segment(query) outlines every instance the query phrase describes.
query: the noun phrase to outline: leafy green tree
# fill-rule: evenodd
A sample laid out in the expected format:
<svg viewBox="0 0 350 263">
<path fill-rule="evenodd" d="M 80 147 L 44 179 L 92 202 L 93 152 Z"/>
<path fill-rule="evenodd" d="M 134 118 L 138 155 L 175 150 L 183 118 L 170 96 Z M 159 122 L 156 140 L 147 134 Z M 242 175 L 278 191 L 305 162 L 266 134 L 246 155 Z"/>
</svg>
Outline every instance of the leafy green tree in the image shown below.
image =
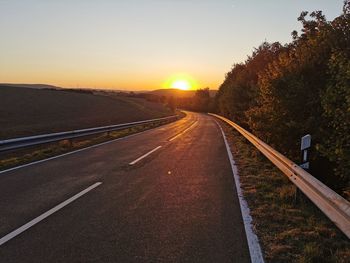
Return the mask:
<svg viewBox="0 0 350 263">
<path fill-rule="evenodd" d="M 193 100 L 192 109 L 196 111 L 203 112 L 208 112 L 209 108 L 210 98 L 209 88 L 203 88 L 205 89 L 200 89 L 196 90 Z"/>
<path fill-rule="evenodd" d="M 350 52 L 346 51 L 334 52 L 329 64 L 331 76 L 326 89 L 322 95 L 322 104 L 324 111 L 323 115 L 327 121 L 327 126 L 322 130 L 323 138 L 322 142 L 318 146 L 318 150 L 331 161 L 335 163 L 335 173 L 340 179 L 348 184 L 350 176 Z"/>
<path fill-rule="evenodd" d="M 300 36 L 297 31 L 292 32 L 292 42 L 282 47 L 278 42 L 270 44 L 265 42 L 243 63 L 234 65 L 219 88 L 216 98 L 218 112 L 247 128 L 264 140 L 298 163 L 300 156 L 299 142 L 301 136 L 310 133 L 316 146 L 312 153 L 312 173 L 333 187 L 345 189 L 349 185 L 350 157 L 350 61 L 350 0 L 344 2 L 343 14 L 332 21 L 327 21 L 321 11 L 307 12 L 302 12 L 298 19 L 302 25 Z"/>
<path fill-rule="evenodd" d="M 219 89 L 219 91 L 216 97 L 216 101 L 220 112 L 225 116 L 239 123 L 246 128 L 249 128 L 248 124 L 248 120 L 245 112 L 256 105 L 259 88 L 258 87 L 258 77 L 260 72 L 264 71 L 269 63 L 276 58 L 283 48 L 280 43 L 276 42 L 271 44 L 264 42 L 257 48 L 244 64 L 235 64 L 230 72 L 227 73 L 225 80 Z"/>
</svg>

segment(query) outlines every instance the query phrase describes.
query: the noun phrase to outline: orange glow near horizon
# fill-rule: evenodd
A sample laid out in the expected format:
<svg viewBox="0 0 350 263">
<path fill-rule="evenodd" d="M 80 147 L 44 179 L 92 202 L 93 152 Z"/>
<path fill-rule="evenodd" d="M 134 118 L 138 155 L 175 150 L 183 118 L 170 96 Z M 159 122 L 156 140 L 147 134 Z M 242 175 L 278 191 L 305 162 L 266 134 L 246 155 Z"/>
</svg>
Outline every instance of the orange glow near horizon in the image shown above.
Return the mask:
<svg viewBox="0 0 350 263">
<path fill-rule="evenodd" d="M 181 73 L 179 74 L 175 74 L 168 78 L 166 82 L 164 83 L 163 88 L 168 88 L 184 90 L 194 90 L 198 88 L 198 84 L 197 81 L 187 74 Z"/>
<path fill-rule="evenodd" d="M 212 89 L 216 89 L 219 84 L 217 81 L 212 81 L 198 82 L 188 75 L 180 74 L 173 75 L 167 79 L 162 81 L 162 77 L 148 76 L 143 75 L 138 78 L 133 78 L 129 76 L 115 76 L 111 77 L 107 76 L 103 80 L 102 77 L 91 73 L 89 76 L 82 76 L 82 74 L 77 74 L 76 77 L 68 75 L 64 77 L 59 76 L 51 78 L 47 76 L 42 77 L 34 75 L 29 77 L 21 78 L 14 76 L 11 79 L 8 73 L 6 77 L 2 78 L 0 72 L 0 83 L 23 84 L 45 84 L 65 88 L 92 89 L 112 90 L 133 91 L 148 91 L 160 89 L 196 90 L 203 87 L 209 87 Z M 162 74 L 163 76 L 167 73 Z"/>
<path fill-rule="evenodd" d="M 179 89 L 182 90 L 189 90 L 191 88 L 189 82 L 186 80 L 177 80 L 173 82 L 171 86 L 173 88 Z"/>
<path fill-rule="evenodd" d="M 35 71 L 31 71 L 21 78 L 9 72 L 1 73 L 0 71 L 0 83 L 25 84 L 45 84 L 65 88 L 99 89 L 112 90 L 139 91 L 143 91 L 161 89 L 195 90 L 199 88 L 208 86 L 214 89 L 220 84 L 210 80 L 215 78 L 211 75 L 209 80 L 200 83 L 188 74 L 182 73 L 169 74 L 169 71 L 160 72 L 156 75 L 149 72 L 137 72 L 138 78 L 131 74 L 123 72 L 125 74 L 117 74 L 108 70 L 105 70 L 104 74 L 97 74 L 91 70 L 87 73 L 77 72 L 72 71 L 67 73 L 65 72 L 55 72 L 48 70 L 43 74 L 39 74 Z M 203 78 L 208 78 L 209 73 L 204 76 L 197 76 Z M 170 77 L 163 78 L 168 75 Z"/>
<path fill-rule="evenodd" d="M 287 43 L 291 41 L 289 31 L 302 29 L 300 23 L 296 18 L 301 10 L 323 10 L 329 21 L 340 15 L 343 0 L 337 4 L 333 1 L 279 1 L 268 5 L 263 1 L 149 1 L 145 0 L 131 1 L 47 1 L 43 0 L 7 1 L 0 1 L 0 30 L 1 34 L 0 83 L 25 84 L 46 84 L 66 88 L 83 88 L 130 91 L 145 91 L 174 88 L 194 90 L 202 88 L 218 89 L 232 65 L 244 62 L 249 54 L 265 40 Z M 247 19 L 247 14 L 251 15 L 248 23 L 241 23 Z M 276 13 L 284 15 L 276 17 Z M 270 30 L 272 24 L 276 27 Z"/>
</svg>

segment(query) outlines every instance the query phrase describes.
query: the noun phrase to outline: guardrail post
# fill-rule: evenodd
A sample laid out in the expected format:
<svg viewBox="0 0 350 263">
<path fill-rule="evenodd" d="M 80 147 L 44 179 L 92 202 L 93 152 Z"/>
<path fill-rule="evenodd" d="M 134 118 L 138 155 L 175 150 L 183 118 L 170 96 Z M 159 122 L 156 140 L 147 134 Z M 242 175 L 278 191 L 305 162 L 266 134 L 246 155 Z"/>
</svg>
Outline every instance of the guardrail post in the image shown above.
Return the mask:
<svg viewBox="0 0 350 263">
<path fill-rule="evenodd" d="M 310 167 L 309 158 L 309 150 L 311 146 L 311 136 L 309 133 L 301 138 L 301 162 L 300 167 L 309 172 Z M 296 187 L 295 198 L 295 203 L 299 203 L 297 202 L 302 198 L 302 194 L 300 190 L 297 188 Z"/>
</svg>

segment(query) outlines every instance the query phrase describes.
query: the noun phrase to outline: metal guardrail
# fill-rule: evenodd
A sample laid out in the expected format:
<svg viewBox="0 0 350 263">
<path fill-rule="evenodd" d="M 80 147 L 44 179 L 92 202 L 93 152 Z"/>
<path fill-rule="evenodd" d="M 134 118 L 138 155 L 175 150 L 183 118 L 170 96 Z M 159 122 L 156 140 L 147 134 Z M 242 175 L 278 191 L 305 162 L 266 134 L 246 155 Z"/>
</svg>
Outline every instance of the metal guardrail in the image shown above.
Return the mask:
<svg viewBox="0 0 350 263">
<path fill-rule="evenodd" d="M 179 118 L 175 115 L 174 115 L 167 117 L 147 120 L 113 125 L 91 128 L 76 130 L 69 131 L 56 133 L 45 134 L 33 136 L 17 138 L 4 140 L 0 140 L 0 152 L 3 152 L 31 146 L 60 141 L 60 140 L 71 139 L 79 137 L 91 135 L 101 133 L 114 131 L 128 128 L 142 124 L 147 124 L 160 121 L 171 120 Z"/>
<path fill-rule="evenodd" d="M 215 114 L 209 114 L 216 117 L 227 123 L 234 128 L 248 140 L 287 176 L 326 216 L 350 239 L 350 203 L 345 199 L 293 162 L 252 134 L 226 118 Z"/>
</svg>

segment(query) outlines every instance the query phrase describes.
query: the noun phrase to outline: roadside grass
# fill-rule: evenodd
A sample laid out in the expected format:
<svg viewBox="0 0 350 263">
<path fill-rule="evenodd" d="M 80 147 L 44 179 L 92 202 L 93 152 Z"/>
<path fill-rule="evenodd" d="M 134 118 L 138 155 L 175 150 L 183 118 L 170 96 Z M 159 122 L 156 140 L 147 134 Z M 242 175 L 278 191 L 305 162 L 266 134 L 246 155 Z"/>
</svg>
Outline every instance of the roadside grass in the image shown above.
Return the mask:
<svg viewBox="0 0 350 263">
<path fill-rule="evenodd" d="M 308 200 L 303 196 L 295 203 L 295 194 L 296 188 L 281 171 L 277 168 L 266 158 L 248 141 L 234 129 L 221 121 L 221 123 L 229 143 L 237 166 L 244 195 L 250 209 L 253 220 L 253 226 L 261 244 L 266 262 L 298 262 L 302 263 L 311 262 L 337 262 L 341 263 L 349 262 L 350 256 L 350 242 L 345 235 Z"/>
<path fill-rule="evenodd" d="M 14 167 L 19 165 L 44 159 L 62 154 L 87 147 L 104 142 L 123 137 L 137 133 L 157 127 L 171 122 L 169 121 L 162 121 L 153 123 L 140 125 L 126 129 L 88 136 L 81 138 L 77 138 L 69 140 L 64 140 L 57 142 L 34 147 L 31 147 L 28 149 L 19 150 L 12 152 L 0 155 L 0 171 Z M 182 113 L 178 113 L 179 117 L 183 117 L 185 115 Z"/>
</svg>

